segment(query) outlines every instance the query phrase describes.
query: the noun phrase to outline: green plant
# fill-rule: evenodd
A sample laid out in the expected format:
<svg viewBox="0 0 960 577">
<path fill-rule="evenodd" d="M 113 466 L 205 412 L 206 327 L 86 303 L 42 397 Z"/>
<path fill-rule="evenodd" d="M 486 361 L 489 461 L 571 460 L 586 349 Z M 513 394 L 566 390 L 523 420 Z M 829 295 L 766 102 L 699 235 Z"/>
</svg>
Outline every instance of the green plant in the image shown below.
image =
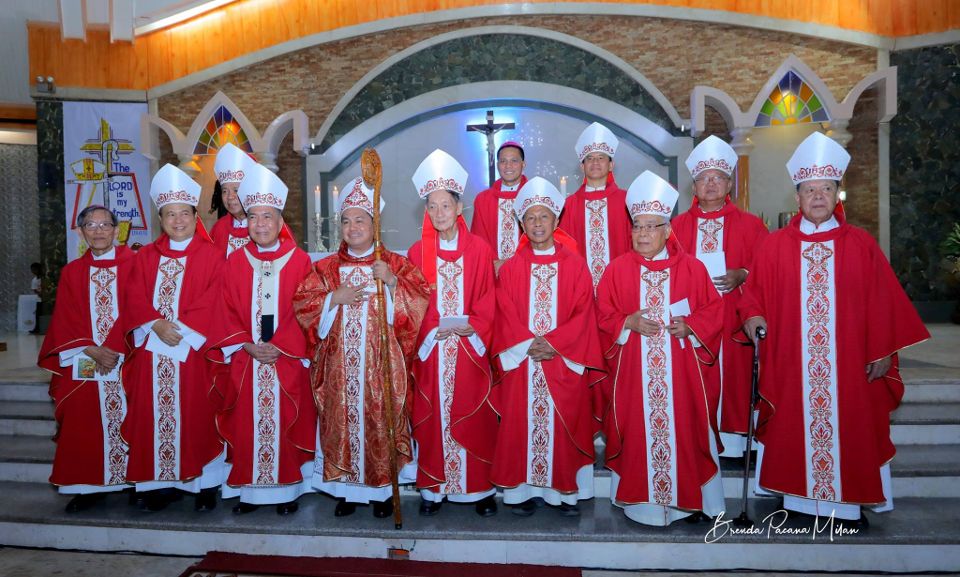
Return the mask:
<svg viewBox="0 0 960 577">
<path fill-rule="evenodd" d="M 955 223 L 953 228 L 941 244 L 940 248 L 944 257 L 954 261 L 960 260 L 960 223 Z"/>
</svg>

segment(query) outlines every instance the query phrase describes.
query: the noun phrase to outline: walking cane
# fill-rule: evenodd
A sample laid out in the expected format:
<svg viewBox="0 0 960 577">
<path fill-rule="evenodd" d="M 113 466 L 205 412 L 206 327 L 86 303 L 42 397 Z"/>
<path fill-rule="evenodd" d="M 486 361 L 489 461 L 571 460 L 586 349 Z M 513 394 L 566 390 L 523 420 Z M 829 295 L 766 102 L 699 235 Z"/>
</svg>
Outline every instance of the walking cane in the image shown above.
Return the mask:
<svg viewBox="0 0 960 577">
<path fill-rule="evenodd" d="M 748 430 L 746 450 L 744 456 L 744 474 L 742 492 L 742 510 L 739 516 L 733 520 L 734 525 L 742 527 L 752 527 L 754 523 L 747 514 L 748 490 L 752 445 L 754 433 L 754 411 L 758 399 L 760 346 L 760 341 L 765 338 L 766 332 L 764 328 L 758 327 L 755 334 L 752 370 L 752 379 L 748 418 Z"/>
<path fill-rule="evenodd" d="M 392 491 L 392 498 L 395 526 L 397 530 L 402 529 L 402 516 L 399 492 L 396 443 L 395 420 L 393 401 L 393 388 L 391 380 L 391 364 L 389 352 L 389 341 L 384 286 L 381 279 L 376 280 L 377 289 L 376 300 L 378 307 L 378 320 L 381 328 L 380 335 L 380 346 L 385 408 L 388 420 L 387 427 L 390 451 L 389 455 Z M 361 162 L 361 169 L 363 180 L 374 189 L 373 199 L 374 259 L 380 260 L 382 252 L 380 217 L 380 194 L 382 182 L 382 165 L 378 153 L 372 148 L 367 148 L 362 151 Z"/>
</svg>

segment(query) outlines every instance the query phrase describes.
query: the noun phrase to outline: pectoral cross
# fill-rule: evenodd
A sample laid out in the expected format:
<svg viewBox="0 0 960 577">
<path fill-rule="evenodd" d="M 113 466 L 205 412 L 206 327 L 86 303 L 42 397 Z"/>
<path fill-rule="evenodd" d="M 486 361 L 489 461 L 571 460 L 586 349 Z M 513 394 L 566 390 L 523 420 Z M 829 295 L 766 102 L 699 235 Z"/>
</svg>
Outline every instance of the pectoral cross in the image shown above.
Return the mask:
<svg viewBox="0 0 960 577">
<path fill-rule="evenodd" d="M 486 124 L 481 124 L 467 125 L 466 130 L 469 132 L 473 131 L 480 132 L 486 135 L 487 141 L 488 165 L 488 186 L 492 185 L 496 179 L 496 165 L 494 141 L 494 134 L 504 129 L 515 129 L 515 123 L 494 123 L 494 111 L 489 109 L 486 113 Z"/>
</svg>

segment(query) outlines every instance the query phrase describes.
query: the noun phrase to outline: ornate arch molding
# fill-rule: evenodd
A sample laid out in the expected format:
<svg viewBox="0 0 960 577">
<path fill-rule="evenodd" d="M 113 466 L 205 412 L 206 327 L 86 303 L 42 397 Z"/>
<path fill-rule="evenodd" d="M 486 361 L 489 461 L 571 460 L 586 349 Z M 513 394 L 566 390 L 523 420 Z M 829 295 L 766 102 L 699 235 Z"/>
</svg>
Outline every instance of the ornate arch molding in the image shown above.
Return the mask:
<svg viewBox="0 0 960 577">
<path fill-rule="evenodd" d="M 642 115 L 619 104 L 577 89 L 543 83 L 522 81 L 492 81 L 447 87 L 413 97 L 365 120 L 322 153 L 308 155 L 308 173 L 335 173 L 356 159 L 364 147 L 373 146 L 412 123 L 421 122 L 425 116 L 442 114 L 459 109 L 483 106 L 531 106 L 581 117 L 586 120 L 601 122 L 670 168 L 673 178 L 683 191 L 689 189 L 689 172 L 677 169 L 678 160 L 686 157 L 692 149 L 692 139 L 685 135 L 675 135 Z"/>
<path fill-rule="evenodd" d="M 160 132 L 166 133 L 172 144 L 173 150 L 179 160 L 180 167 L 188 171 L 197 170 L 193 160 L 195 148 L 211 116 L 222 106 L 227 109 L 248 137 L 254 155 L 268 168 L 276 172 L 277 168 L 275 161 L 280 146 L 288 134 L 293 133 L 293 150 L 303 156 L 309 145 L 309 131 L 308 118 L 302 110 L 288 111 L 273 120 L 262 135 L 236 104 L 222 92 L 218 91 L 204 106 L 195 118 L 186 135 L 169 122 L 153 114 L 144 115 L 141 119 L 141 138 L 143 143 L 143 154 L 153 160 L 160 160 L 160 153 L 158 146 Z"/>
<path fill-rule="evenodd" d="M 801 77 L 814 91 L 827 111 L 831 128 L 843 132 L 853 115 L 856 102 L 867 89 L 877 86 L 880 90 L 879 122 L 888 122 L 897 113 L 896 67 L 887 67 L 864 78 L 852 88 L 841 102 L 837 101 L 833 94 L 820 77 L 799 58 L 791 54 L 769 78 L 758 93 L 749 109 L 744 113 L 731 97 L 722 90 L 707 86 L 696 86 L 691 93 L 692 134 L 697 135 L 705 130 L 705 109 L 708 105 L 719 113 L 732 133 L 748 131 L 755 127 L 758 116 L 770 93 L 787 73 L 792 71 Z"/>
<path fill-rule="evenodd" d="M 358 81 L 338 102 L 313 139 L 314 144 L 325 150 L 364 121 L 399 103 L 436 90 L 459 85 L 512 80 L 552 85 L 544 94 L 558 86 L 575 88 L 602 98 L 624 103 L 627 108 L 653 120 L 664 129 L 678 135 L 686 122 L 657 87 L 635 68 L 614 54 L 579 38 L 554 31 L 522 26 L 489 26 L 453 31 L 416 44 L 388 58 Z M 581 66 L 558 66 L 557 56 L 563 51 L 582 62 Z M 588 78 L 577 73 L 588 65 L 606 69 Z M 447 64 L 452 73 L 448 76 L 436 68 L 439 63 Z M 416 82 L 400 82 L 400 76 L 408 79 L 417 74 Z"/>
</svg>

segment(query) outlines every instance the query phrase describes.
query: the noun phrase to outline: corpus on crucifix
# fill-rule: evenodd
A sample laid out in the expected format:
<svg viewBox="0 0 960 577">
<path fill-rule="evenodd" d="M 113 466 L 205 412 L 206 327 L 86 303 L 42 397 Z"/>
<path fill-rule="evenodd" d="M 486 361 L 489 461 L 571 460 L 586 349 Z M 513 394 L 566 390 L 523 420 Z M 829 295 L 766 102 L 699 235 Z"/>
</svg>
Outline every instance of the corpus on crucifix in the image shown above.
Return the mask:
<svg viewBox="0 0 960 577">
<path fill-rule="evenodd" d="M 496 173 L 495 168 L 496 162 L 494 140 L 494 134 L 504 129 L 511 129 L 515 128 L 515 123 L 494 123 L 494 110 L 488 110 L 486 113 L 486 123 L 467 125 L 466 130 L 469 132 L 474 131 L 482 133 L 486 135 L 487 142 L 488 168 L 488 186 L 492 185 L 496 179 Z"/>
</svg>

